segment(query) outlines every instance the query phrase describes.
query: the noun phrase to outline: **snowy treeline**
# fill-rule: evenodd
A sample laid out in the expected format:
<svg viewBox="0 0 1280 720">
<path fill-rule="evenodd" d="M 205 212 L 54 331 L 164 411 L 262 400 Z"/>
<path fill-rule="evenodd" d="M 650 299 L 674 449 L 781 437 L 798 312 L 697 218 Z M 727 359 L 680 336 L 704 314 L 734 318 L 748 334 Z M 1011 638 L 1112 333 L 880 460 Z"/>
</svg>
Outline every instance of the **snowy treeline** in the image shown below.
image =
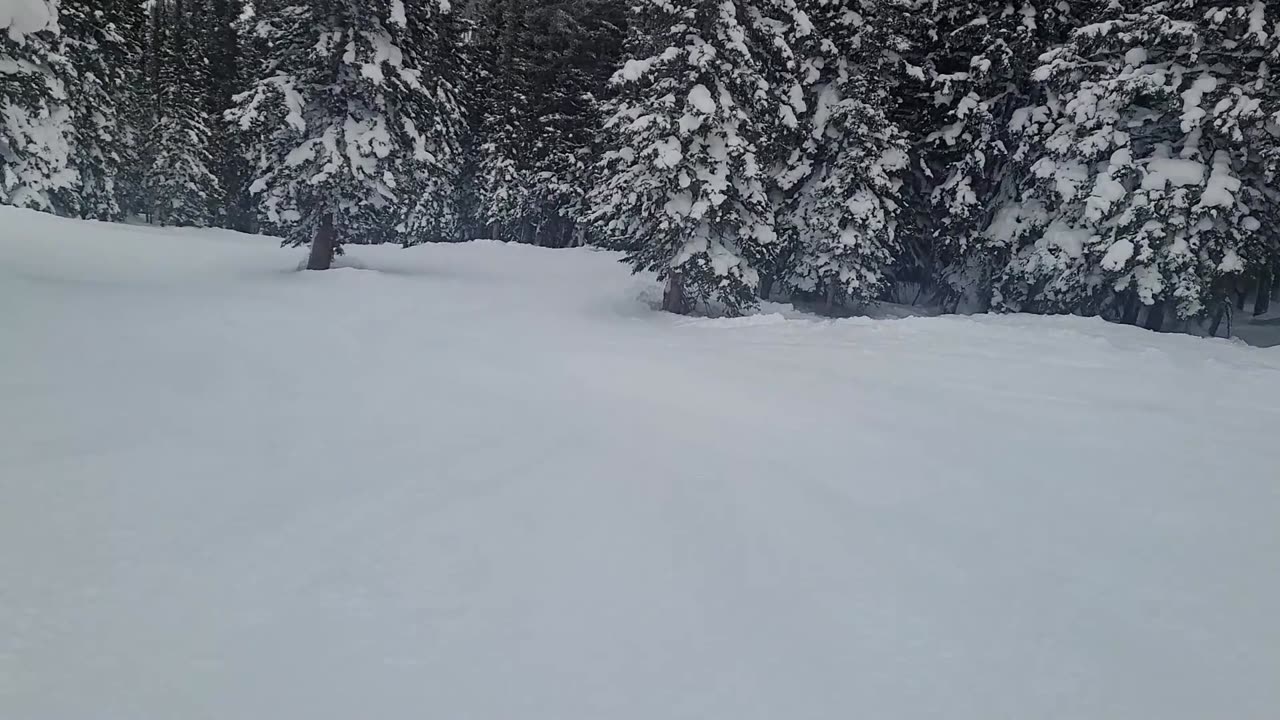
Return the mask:
<svg viewBox="0 0 1280 720">
<path fill-rule="evenodd" d="M 1270 67 L 1280 52 L 1280 8 L 1263 0 L 984 0 L 195 0 L 0 0 L 0 202 L 81 217 L 262 229 L 312 248 L 310 267 L 325 268 L 344 243 L 441 241 L 485 237 L 555 246 L 589 243 L 622 250 L 634 269 L 655 271 L 667 284 L 666 308 L 741 312 L 763 297 L 790 297 L 833 312 L 882 299 L 956 309 L 1087 314 L 1156 328 L 1190 321 L 1215 331 L 1230 306 L 1264 311 L 1279 285 L 1275 176 L 1280 155 L 1280 98 Z"/>
</svg>

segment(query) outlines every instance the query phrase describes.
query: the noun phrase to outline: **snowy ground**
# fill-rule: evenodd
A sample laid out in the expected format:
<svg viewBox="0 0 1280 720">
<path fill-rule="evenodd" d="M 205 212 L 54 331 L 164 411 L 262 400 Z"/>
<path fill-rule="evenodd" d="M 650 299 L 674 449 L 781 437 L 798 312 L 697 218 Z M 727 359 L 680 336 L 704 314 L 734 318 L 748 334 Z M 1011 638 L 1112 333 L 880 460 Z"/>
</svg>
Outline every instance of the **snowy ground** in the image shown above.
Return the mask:
<svg viewBox="0 0 1280 720">
<path fill-rule="evenodd" d="M 835 718 L 1275 720 L 1280 699 L 1280 352 L 1079 320 L 1018 317 L 811 321 L 762 316 L 736 320 L 686 320 L 652 312 L 641 299 L 654 293 L 603 253 L 494 245 L 354 249 L 365 269 L 297 274 L 298 253 L 248 235 L 92 225 L 0 208 L 0 718 L 19 720 L 313 720 L 362 718 L 831 720 Z"/>
<path fill-rule="evenodd" d="M 1250 344 L 1261 347 L 1273 347 L 1280 346 L 1280 303 L 1272 305 L 1272 310 L 1265 315 L 1258 317 L 1253 317 L 1249 311 L 1237 312 L 1232 333 Z"/>
</svg>

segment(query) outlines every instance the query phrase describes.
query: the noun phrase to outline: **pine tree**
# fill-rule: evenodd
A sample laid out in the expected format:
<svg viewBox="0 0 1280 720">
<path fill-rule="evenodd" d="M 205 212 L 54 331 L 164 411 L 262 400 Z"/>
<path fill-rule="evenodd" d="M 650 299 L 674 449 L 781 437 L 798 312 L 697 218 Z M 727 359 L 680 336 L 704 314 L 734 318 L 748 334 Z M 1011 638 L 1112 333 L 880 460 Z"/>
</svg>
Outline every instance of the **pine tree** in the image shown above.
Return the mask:
<svg viewBox="0 0 1280 720">
<path fill-rule="evenodd" d="M 530 211 L 530 177 L 521 168 L 526 162 L 533 139 L 531 129 L 525 119 L 529 113 L 527 58 L 523 44 L 528 33 L 525 24 L 529 7 L 527 0 L 492 0 L 480 8 L 483 20 L 477 40 L 477 75 L 471 79 L 476 92 L 472 97 L 478 108 L 478 123 L 473 136 L 476 170 L 476 223 L 485 227 L 482 233 L 493 239 L 515 241 L 527 240 L 527 217 Z"/>
<path fill-rule="evenodd" d="M 998 210 L 1015 198 L 1027 170 L 1014 153 L 1027 118 L 1049 104 L 1048 88 L 1031 77 L 1042 54 L 1061 45 L 1103 3 L 1068 3 L 1057 0 L 927 0 L 924 14 L 928 20 L 927 40 L 914 58 L 926 70 L 929 83 L 926 95 L 913 108 L 913 134 L 922 141 L 925 150 L 918 212 L 923 236 L 917 239 L 927 273 L 939 275 L 955 300 L 967 294 L 972 302 L 986 303 L 994 267 L 1003 265 L 1003 238 L 991 236 L 988 231 Z"/>
<path fill-rule="evenodd" d="M 1224 278 L 1263 272 L 1276 258 L 1276 205 L 1273 184 L 1280 145 L 1272 130 L 1280 99 L 1270 75 L 1269 61 L 1280 49 L 1274 8 L 1263 2 L 1188 0 L 1176 3 L 1116 2 L 1099 22 L 1079 28 L 1067 44 L 1046 54 L 1034 78 L 1054 89 L 1053 104 L 1025 118 L 1027 129 L 1018 152 L 1031 176 L 1017 203 L 1003 208 L 990 235 L 1010 237 L 1011 252 L 995 286 L 999 309 L 1097 313 L 1134 323 L 1139 307 L 1148 307 L 1148 327 L 1159 328 L 1168 310 L 1185 319 L 1203 314 L 1221 292 Z"/>
<path fill-rule="evenodd" d="M 203 33 L 205 40 L 204 54 L 208 61 L 208 82 L 205 94 L 204 116 L 212 133 L 210 169 L 218 178 L 222 196 L 213 209 L 216 221 L 224 226 L 243 231 L 253 230 L 256 224 L 252 198 L 248 191 L 250 169 L 245 160 L 244 149 L 239 146 L 240 136 L 224 116 L 234 105 L 233 97 L 247 89 L 243 69 L 244 61 L 240 35 L 240 18 L 245 14 L 244 0 L 206 0 L 207 10 Z"/>
<path fill-rule="evenodd" d="M 76 178 L 71 162 L 74 137 L 71 109 L 67 104 L 71 68 L 59 52 L 59 31 L 56 2 L 44 0 L 22 0 L 0 11 L 0 70 L 0 203 L 47 211 L 54 210 L 54 195 L 74 186 Z"/>
<path fill-rule="evenodd" d="M 481 148 L 483 141 L 481 127 L 488 111 L 489 91 L 493 83 L 491 75 L 494 66 L 488 55 L 493 46 L 484 41 L 481 26 L 484 18 L 479 13 L 482 4 L 478 0 L 468 4 L 465 15 L 457 16 L 456 23 L 461 40 L 456 46 L 460 70 L 457 77 L 456 100 L 462 110 L 463 119 L 458 145 L 457 176 L 455 181 L 454 202 L 459 225 L 454 240 L 470 240 L 489 236 L 484 225 L 480 186 L 483 182 Z"/>
<path fill-rule="evenodd" d="M 323 0 L 304 4 L 283 2 L 260 10 L 255 31 L 265 42 L 266 66 L 249 91 L 239 95 L 228 117 L 238 123 L 257 177 L 251 187 L 268 222 L 296 246 L 312 242 L 310 269 L 326 269 L 344 241 L 394 239 L 407 243 L 453 237 L 456 220 L 453 202 L 462 116 L 451 80 L 457 71 L 448 1 L 407 3 L 396 0 L 352 4 L 341 0 Z"/>
<path fill-rule="evenodd" d="M 534 241 L 544 245 L 563 246 L 580 241 L 596 133 L 602 121 L 600 104 L 608 92 L 608 81 L 621 50 L 625 29 L 625 16 L 621 7 L 610 0 L 562 0 L 540 3 L 527 21 L 530 37 L 524 45 L 534 60 L 528 64 L 530 79 L 528 125 L 533 129 L 527 170 Z"/>
<path fill-rule="evenodd" d="M 520 0 L 492 0 L 481 7 L 477 53 L 479 69 L 474 81 L 478 113 L 475 131 L 477 221 L 485 226 L 485 233 L 499 239 L 562 246 L 578 240 L 596 127 L 600 124 L 599 99 L 606 93 L 613 60 L 619 56 L 625 18 L 617 3 L 606 0 L 552 0 L 536 3 Z"/>
<path fill-rule="evenodd" d="M 795 63 L 792 40 L 808 30 L 808 20 L 787 0 L 648 0 L 635 6 L 628 44 L 629 59 L 614 78 L 621 87 L 605 127 L 607 146 L 591 196 L 594 219 L 607 243 L 625 250 L 634 271 L 655 271 L 667 284 L 663 309 L 685 313 L 689 299 L 719 301 L 729 314 L 754 305 L 762 269 L 779 248 L 768 173 L 774 163 L 773 131 L 792 106 L 786 92 L 771 85 L 767 78 L 774 64 Z"/>
<path fill-rule="evenodd" d="M 61 212 L 80 217 L 117 221 L 123 216 L 127 201 L 122 183 L 128 183 L 127 169 L 138 142 L 137 109 L 139 80 L 137 68 L 142 57 L 141 36 L 145 29 L 145 12 L 142 0 L 61 0 L 61 54 L 69 61 L 73 91 L 67 94 L 74 131 L 72 161 L 77 177 L 74 185 L 56 193 L 56 203 Z"/>
<path fill-rule="evenodd" d="M 213 212 L 222 195 L 219 180 L 211 170 L 210 139 L 212 135 L 204 110 L 204 93 L 208 86 L 208 63 L 203 53 L 199 33 L 203 32 L 202 7 L 196 0 L 169 0 L 152 5 L 151 28 L 153 101 L 147 153 L 142 157 L 146 211 L 155 223 L 179 225 L 206 225 L 211 223 Z"/>
<path fill-rule="evenodd" d="M 792 82 L 794 116 L 788 113 L 786 124 L 798 127 L 790 158 L 778 180 L 786 194 L 784 232 L 790 241 L 784 280 L 793 291 L 825 294 L 828 313 L 838 300 L 871 301 L 881 292 L 900 253 L 897 231 L 901 177 L 908 161 L 908 140 L 892 118 L 891 108 L 896 89 L 904 84 L 908 70 L 902 60 L 908 6 L 895 0 L 865 0 L 850 7 L 836 0 L 815 0 L 811 7 L 815 31 L 804 44 L 809 54 L 798 69 L 798 84 Z"/>
</svg>

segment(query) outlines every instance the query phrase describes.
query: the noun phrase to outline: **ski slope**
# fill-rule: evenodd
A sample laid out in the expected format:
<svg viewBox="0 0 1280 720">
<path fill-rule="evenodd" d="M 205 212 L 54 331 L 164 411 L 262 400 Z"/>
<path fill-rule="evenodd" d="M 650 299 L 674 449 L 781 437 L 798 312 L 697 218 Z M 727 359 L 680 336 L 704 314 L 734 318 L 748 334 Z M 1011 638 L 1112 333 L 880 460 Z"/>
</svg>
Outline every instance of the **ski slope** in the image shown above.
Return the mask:
<svg viewBox="0 0 1280 720">
<path fill-rule="evenodd" d="M 688 319 L 653 312 L 654 284 L 628 275 L 609 253 L 476 243 L 411 249 L 354 247 L 344 270 L 295 273 L 301 255 L 268 239 L 223 232 L 99 225 L 0 208 L 0 718 L 16 720 L 296 720 L 426 718 L 481 720 L 1186 719 L 1276 720 L 1280 706 L 1280 352 L 1069 318 L 997 317 L 821 321 L 775 308 L 742 320 Z"/>
</svg>

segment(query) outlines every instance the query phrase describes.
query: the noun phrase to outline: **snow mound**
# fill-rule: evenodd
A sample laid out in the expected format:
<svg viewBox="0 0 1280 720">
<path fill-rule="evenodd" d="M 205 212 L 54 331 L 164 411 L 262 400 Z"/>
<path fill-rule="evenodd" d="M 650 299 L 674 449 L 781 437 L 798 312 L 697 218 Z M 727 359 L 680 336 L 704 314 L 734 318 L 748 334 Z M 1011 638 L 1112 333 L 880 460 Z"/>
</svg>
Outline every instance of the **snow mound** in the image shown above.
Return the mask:
<svg viewBox="0 0 1280 720">
<path fill-rule="evenodd" d="M 776 314 L 733 321 L 687 321 L 650 311 L 613 253 L 476 244 L 352 249 L 368 272 L 295 273 L 299 254 L 266 237 L 82 223 L 0 208 L 0 717 L 26 720 L 171 718 L 268 720 L 426 717 L 487 719 L 840 718 L 1271 720 L 1280 704 L 1280 486 L 1274 437 L 1280 416 L 1280 353 L 1222 341 L 1158 335 L 1079 318 L 971 317 L 790 321 Z"/>
</svg>

